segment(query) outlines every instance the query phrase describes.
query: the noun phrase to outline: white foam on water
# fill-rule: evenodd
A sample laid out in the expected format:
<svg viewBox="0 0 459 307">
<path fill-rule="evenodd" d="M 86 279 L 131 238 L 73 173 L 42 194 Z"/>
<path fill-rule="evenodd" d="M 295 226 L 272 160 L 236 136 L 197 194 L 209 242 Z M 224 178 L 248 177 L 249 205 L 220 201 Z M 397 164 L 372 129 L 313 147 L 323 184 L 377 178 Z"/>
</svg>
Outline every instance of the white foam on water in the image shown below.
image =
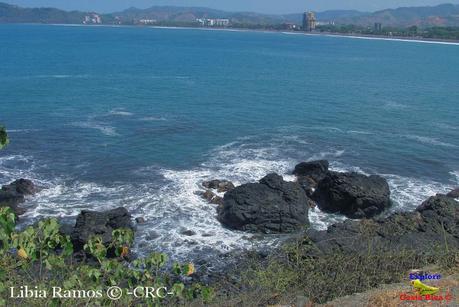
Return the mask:
<svg viewBox="0 0 459 307">
<path fill-rule="evenodd" d="M 163 117 L 147 116 L 149 117 L 145 117 L 138 119 L 141 121 L 163 121 L 167 120 Z"/>
<path fill-rule="evenodd" d="M 391 198 L 394 202 L 394 206 L 392 207 L 392 211 L 411 211 L 415 209 L 428 198 L 437 194 L 445 194 L 452 190 L 453 186 L 425 179 L 412 178 L 389 174 L 382 174 L 381 176 L 385 177 L 389 184 L 391 192 Z"/>
<path fill-rule="evenodd" d="M 123 109 L 114 109 L 109 112 L 110 115 L 125 116 L 133 116 L 134 114 L 130 112 L 122 110 Z"/>
<path fill-rule="evenodd" d="M 360 130 L 348 130 L 347 133 L 354 134 L 369 135 L 375 134 L 372 132 Z"/>
<path fill-rule="evenodd" d="M 32 157 L 28 156 L 20 155 L 10 155 L 6 156 L 0 156 L 0 185 L 7 184 L 20 178 L 35 178 L 34 171 L 36 166 L 35 162 Z M 41 178 L 37 178 L 38 182 L 42 182 Z"/>
<path fill-rule="evenodd" d="M 8 129 L 8 133 L 22 133 L 35 132 L 43 130 L 41 129 Z"/>
<path fill-rule="evenodd" d="M 386 100 L 383 105 L 384 108 L 387 109 L 393 110 L 394 109 L 398 110 L 401 109 L 405 109 L 409 106 L 405 105 L 405 104 L 390 100 Z"/>
<path fill-rule="evenodd" d="M 118 136 L 120 135 L 116 132 L 116 128 L 104 123 L 98 122 L 89 121 L 85 122 L 75 122 L 70 125 L 81 128 L 94 129 L 100 131 L 103 135 L 114 137 L 114 136 Z"/>
<path fill-rule="evenodd" d="M 144 217 L 147 223 L 137 225 L 136 240 L 136 250 L 141 254 L 156 250 L 161 250 L 179 259 L 185 259 L 195 253 L 206 253 L 210 250 L 224 252 L 239 249 L 255 248 L 260 245 L 276 245 L 279 237 L 272 236 L 256 241 L 253 235 L 224 228 L 217 219 L 216 205 L 208 203 L 195 193 L 203 190 L 202 181 L 214 179 L 228 179 L 236 185 L 257 181 L 270 172 L 281 174 L 285 180 L 294 181 L 295 177 L 291 173 L 294 165 L 300 161 L 286 158 L 279 159 L 282 155 L 277 144 L 260 148 L 254 146 L 248 137 L 217 148 L 209 154 L 208 161 L 195 168 L 183 170 L 165 169 L 154 165 L 134 172 L 141 176 L 153 173 L 162 177 L 162 182 L 154 184 L 114 183 L 110 186 L 88 182 L 63 180 L 58 178 L 48 181 L 42 180 L 34 174 L 34 163 L 32 158 L 23 156 L 14 156 L 0 157 L 0 172 L 3 184 L 22 177 L 39 180 L 39 184 L 45 188 L 32 198 L 28 199 L 24 206 L 28 209 L 23 218 L 29 224 L 39 218 L 52 216 L 70 219 L 75 218 L 83 209 L 98 210 L 106 210 L 121 206 L 125 207 L 136 217 Z M 388 174 L 382 174 L 389 182 L 394 202 L 393 211 L 408 211 L 414 209 L 430 196 L 450 191 L 453 187 L 437 182 Z M 313 228 L 323 230 L 332 224 L 346 220 L 343 216 L 325 213 L 314 207 L 309 213 L 309 219 Z M 331 169 L 337 171 L 354 171 L 369 175 L 361 168 L 334 161 L 332 157 L 339 157 L 345 153 L 341 150 L 329 150 L 308 159 L 327 158 L 332 160 Z M 181 233 L 185 230 L 192 230 L 196 235 L 186 236 Z M 16 162 L 27 166 L 25 170 L 13 167 Z M 450 173 L 459 183 L 459 171 Z"/>
<path fill-rule="evenodd" d="M 453 176 L 453 177 L 456 182 L 456 184 L 459 184 L 459 171 L 453 171 L 449 173 Z"/>
<path fill-rule="evenodd" d="M 404 135 L 403 137 L 407 138 L 408 139 L 417 141 L 421 143 L 430 145 L 439 146 L 450 147 L 455 148 L 459 146 L 449 143 L 443 142 L 435 138 L 428 137 L 415 135 Z"/>
<path fill-rule="evenodd" d="M 347 219 L 346 217 L 341 215 L 335 214 L 331 214 L 322 212 L 319 208 L 315 207 L 316 208 L 311 208 L 309 211 L 309 220 L 311 225 L 314 229 L 321 230 L 326 230 L 330 225 L 344 221 Z"/>
</svg>

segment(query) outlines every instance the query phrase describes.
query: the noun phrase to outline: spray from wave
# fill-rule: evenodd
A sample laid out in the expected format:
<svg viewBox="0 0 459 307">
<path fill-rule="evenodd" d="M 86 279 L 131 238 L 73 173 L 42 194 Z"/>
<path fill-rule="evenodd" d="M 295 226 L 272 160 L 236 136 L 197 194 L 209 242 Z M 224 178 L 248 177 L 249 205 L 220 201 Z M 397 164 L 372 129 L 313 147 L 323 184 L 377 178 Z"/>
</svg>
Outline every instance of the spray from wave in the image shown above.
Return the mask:
<svg viewBox="0 0 459 307">
<path fill-rule="evenodd" d="M 209 153 L 207 161 L 194 168 L 177 170 L 161 168 L 157 166 L 133 170 L 136 176 L 146 176 L 150 183 L 114 182 L 108 185 L 57 178 L 45 180 L 36 175 L 34 167 L 35 163 L 30 157 L 19 156 L 1 157 L 0 164 L 1 183 L 6 183 L 21 177 L 31 178 L 46 188 L 25 203 L 28 210 L 23 220 L 30 224 L 41 217 L 54 216 L 71 222 L 82 209 L 104 210 L 124 205 L 135 217 L 146 218 L 146 223 L 138 225 L 136 236 L 137 251 L 141 254 L 156 250 L 160 250 L 181 259 L 204 257 L 212 258 L 217 254 L 233 250 L 264 247 L 277 244 L 281 238 L 272 236 L 261 239 L 257 236 L 224 228 L 216 219 L 216 206 L 206 202 L 196 192 L 202 189 L 202 181 L 213 179 L 227 179 L 238 185 L 249 182 L 255 182 L 272 171 L 283 175 L 285 180 L 293 181 L 292 170 L 298 159 L 286 158 L 285 152 L 292 150 L 288 144 L 294 140 L 269 141 L 271 145 L 255 145 L 250 138 L 245 138 L 217 148 Z M 409 178 L 391 174 L 382 174 L 388 181 L 391 188 L 394 205 L 391 211 L 400 211 L 413 210 L 428 197 L 438 193 L 444 193 L 451 189 L 451 186 L 428 180 Z M 345 153 L 341 150 L 330 148 L 322 153 L 310 156 L 308 160 L 319 159 L 328 159 L 332 161 L 331 168 L 337 171 L 356 171 L 362 173 L 370 172 L 337 160 Z M 315 208 L 310 210 L 309 216 L 312 227 L 325 230 L 331 224 L 345 220 L 343 216 L 326 214 Z M 308 146 L 308 141 L 301 140 L 304 146 Z M 292 143 L 293 148 L 299 144 Z"/>
</svg>

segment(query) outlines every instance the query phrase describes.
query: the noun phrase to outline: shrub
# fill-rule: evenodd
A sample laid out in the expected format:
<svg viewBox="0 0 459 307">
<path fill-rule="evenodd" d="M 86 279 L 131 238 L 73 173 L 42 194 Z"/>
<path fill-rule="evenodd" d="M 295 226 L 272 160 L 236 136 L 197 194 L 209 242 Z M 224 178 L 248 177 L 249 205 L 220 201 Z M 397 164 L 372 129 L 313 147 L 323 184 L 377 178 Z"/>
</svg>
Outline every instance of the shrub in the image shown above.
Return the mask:
<svg viewBox="0 0 459 307">
<path fill-rule="evenodd" d="M 10 208 L 0 208 L 0 238 L 1 242 L 0 257 L 0 305 L 15 306 L 43 306 L 43 301 L 39 299 L 15 298 L 10 297 L 9 288 L 26 285 L 30 287 L 49 291 L 54 287 L 62 288 L 62 292 L 77 290 L 92 291 L 103 294 L 99 297 L 86 297 L 79 300 L 64 298 L 50 298 L 45 301 L 52 306 L 95 305 L 106 305 L 123 306 L 139 304 L 149 306 L 182 304 L 187 301 L 196 300 L 206 303 L 213 298 L 213 289 L 196 283 L 186 282 L 188 276 L 194 273 L 194 265 L 190 263 L 183 265 L 176 263 L 172 266 L 172 273 L 167 270 L 167 255 L 160 253 L 153 253 L 147 257 L 136 259 L 131 262 L 125 260 L 129 253 L 129 247 L 133 241 L 133 232 L 129 229 L 118 229 L 113 231 L 113 241 L 106 247 L 99 236 L 92 236 L 84 247 L 85 252 L 97 261 L 77 262 L 73 254 L 73 247 L 69 237 L 61 234 L 59 230 L 59 222 L 55 219 L 48 219 L 40 221 L 37 225 L 28 227 L 20 232 L 15 232 L 15 217 Z M 112 286 L 117 286 L 124 289 L 124 295 L 117 301 L 110 300 L 104 293 Z M 163 289 L 154 297 L 144 298 L 127 295 L 127 289 L 134 289 L 140 286 L 149 288 L 139 288 L 138 295 L 145 295 L 152 289 Z M 107 259 L 107 252 L 110 248 L 114 250 L 116 257 L 112 259 Z M 172 293 L 166 296 L 166 292 Z"/>
</svg>

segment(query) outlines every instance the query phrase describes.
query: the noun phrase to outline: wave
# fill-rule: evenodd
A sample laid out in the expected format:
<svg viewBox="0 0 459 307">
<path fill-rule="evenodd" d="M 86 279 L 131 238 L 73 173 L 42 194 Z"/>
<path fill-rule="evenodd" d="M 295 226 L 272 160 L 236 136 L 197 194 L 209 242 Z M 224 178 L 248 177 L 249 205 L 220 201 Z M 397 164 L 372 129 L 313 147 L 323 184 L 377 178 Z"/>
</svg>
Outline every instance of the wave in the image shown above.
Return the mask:
<svg viewBox="0 0 459 307">
<path fill-rule="evenodd" d="M 89 76 L 90 75 L 82 74 L 73 75 L 71 74 L 52 74 L 48 75 L 39 75 L 27 77 L 24 78 L 45 78 L 60 79 L 79 78 L 88 78 Z"/>
<path fill-rule="evenodd" d="M 81 128 L 94 129 L 99 131 L 104 135 L 113 137 L 115 136 L 119 136 L 119 134 L 117 133 L 115 128 L 106 124 L 97 122 L 75 122 L 70 125 Z"/>
<path fill-rule="evenodd" d="M 20 178 L 34 178 L 34 170 L 36 165 L 32 157 L 23 155 L 9 155 L 7 156 L 0 156 L 0 185 L 8 184 L 9 183 Z"/>
<path fill-rule="evenodd" d="M 446 184 L 426 179 L 412 178 L 389 174 L 383 174 L 382 176 L 388 180 L 391 192 L 391 199 L 395 202 L 392 211 L 411 211 L 415 209 L 428 198 L 437 194 L 445 194 L 452 190 L 453 186 Z"/>
<path fill-rule="evenodd" d="M 141 121 L 164 121 L 167 119 L 163 117 L 148 116 L 150 117 L 145 117 L 138 119 Z"/>
<path fill-rule="evenodd" d="M 109 110 L 109 115 L 124 116 L 133 116 L 134 114 L 130 112 L 122 110 L 123 109 L 114 109 L 110 111 Z"/>
<path fill-rule="evenodd" d="M 277 236 L 269 236 L 260 240 L 253 235 L 224 228 L 216 218 L 216 206 L 208 203 L 195 193 L 203 190 L 202 181 L 212 179 L 228 179 L 236 185 L 257 181 L 270 172 L 281 174 L 287 182 L 296 180 L 291 172 L 298 159 L 285 156 L 280 145 L 281 140 L 271 141 L 262 146 L 253 143 L 254 139 L 247 137 L 216 148 L 209 153 L 207 161 L 191 169 L 177 170 L 154 165 L 133 171 L 135 175 L 148 178 L 147 183 L 135 183 L 135 180 L 123 182 L 114 182 L 108 185 L 65 178 L 55 178 L 47 181 L 42 179 L 34 173 L 35 163 L 31 157 L 23 156 L 14 156 L 0 157 L 0 181 L 5 183 L 23 177 L 39 181 L 41 186 L 47 187 L 24 204 L 28 210 L 22 220 L 29 225 L 44 216 L 55 216 L 72 223 L 77 215 L 84 209 L 103 210 L 124 206 L 136 217 L 145 217 L 146 223 L 137 225 L 136 240 L 136 250 L 140 255 L 156 250 L 169 253 L 180 259 L 207 257 L 211 260 L 217 254 L 235 250 L 254 248 L 270 245 L 275 246 L 281 239 Z M 413 210 L 430 196 L 451 190 L 451 186 L 425 179 L 409 178 L 391 174 L 382 174 L 389 182 L 394 203 L 391 212 Z M 343 216 L 323 213 L 318 208 L 310 209 L 309 217 L 311 226 L 316 229 L 326 229 L 329 225 L 346 220 Z M 334 160 L 331 164 L 331 169 L 337 171 L 355 171 L 368 174 L 366 170 Z M 344 150 L 328 150 L 307 159 L 339 157 L 344 154 Z M 185 230 L 194 231 L 194 236 L 185 236 L 181 233 Z M 459 181 L 459 173 L 453 171 L 452 175 Z"/>
<path fill-rule="evenodd" d="M 41 129 L 8 129 L 8 133 L 21 133 L 25 132 L 26 133 L 31 132 L 35 132 L 43 130 Z"/>
<path fill-rule="evenodd" d="M 429 137 L 414 135 L 404 135 L 402 136 L 408 139 L 417 141 L 421 143 L 431 145 L 448 147 L 457 148 L 458 146 L 453 144 L 440 141 L 438 139 Z"/>
<path fill-rule="evenodd" d="M 368 135 L 373 135 L 374 133 L 372 132 L 360 130 L 348 130 L 347 133 L 353 134 Z"/>
<path fill-rule="evenodd" d="M 384 108 L 387 109 L 394 109 L 398 110 L 401 109 L 406 109 L 408 106 L 404 104 L 398 102 L 392 101 L 386 101 L 383 105 Z"/>
<path fill-rule="evenodd" d="M 449 173 L 454 177 L 456 183 L 459 185 L 459 171 L 453 171 Z"/>
</svg>

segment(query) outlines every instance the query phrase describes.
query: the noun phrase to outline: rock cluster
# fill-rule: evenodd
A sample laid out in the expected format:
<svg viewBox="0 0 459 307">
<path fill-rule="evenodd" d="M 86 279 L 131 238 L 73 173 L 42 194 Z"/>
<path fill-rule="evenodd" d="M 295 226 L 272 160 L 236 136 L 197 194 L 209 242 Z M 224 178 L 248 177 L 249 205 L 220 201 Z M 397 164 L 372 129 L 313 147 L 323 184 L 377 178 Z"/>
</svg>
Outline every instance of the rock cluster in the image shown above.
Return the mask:
<svg viewBox="0 0 459 307">
<path fill-rule="evenodd" d="M 215 192 L 211 190 L 216 190 L 217 193 L 225 193 L 234 189 L 235 187 L 233 183 L 227 180 L 220 180 L 214 179 L 216 180 L 204 181 L 202 184 L 202 186 L 207 189 L 204 191 L 198 191 L 197 194 L 207 201 L 212 204 L 221 205 L 223 204 L 223 198 L 215 193 Z"/>
<path fill-rule="evenodd" d="M 349 220 L 330 226 L 326 231 L 320 231 L 309 229 L 307 235 L 320 251 L 326 253 L 338 250 L 346 252 L 357 253 L 368 252 L 370 241 L 372 250 L 403 250 L 408 249 L 422 252 L 431 250 L 435 248 L 459 247 L 459 202 L 444 195 L 437 195 L 430 198 L 423 203 L 413 212 L 395 213 L 390 216 L 358 221 Z"/>
<path fill-rule="evenodd" d="M 448 197 L 455 198 L 459 198 L 459 188 L 457 188 L 453 190 L 447 194 Z"/>
<path fill-rule="evenodd" d="M 25 196 L 34 194 L 38 191 L 36 187 L 31 180 L 24 179 L 20 179 L 2 187 L 0 191 L 0 207 L 10 207 L 17 216 L 24 214 L 26 210 L 22 208 L 18 206 L 25 201 Z"/>
<path fill-rule="evenodd" d="M 242 185 L 226 193 L 223 201 L 223 205 L 218 208 L 218 220 L 228 228 L 252 232 L 271 233 L 288 233 L 295 232 L 308 225 L 308 210 L 310 201 L 301 186 L 297 183 L 284 181 L 282 177 L 276 174 L 269 174 L 257 183 L 251 183 Z"/>
<path fill-rule="evenodd" d="M 71 234 L 71 238 L 75 251 L 81 251 L 92 235 L 100 235 L 104 244 L 108 245 L 112 240 L 112 231 L 121 228 L 128 228 L 134 230 L 131 214 L 126 210 L 128 209 L 121 207 L 111 210 L 102 212 L 83 210 L 77 217 L 75 225 Z"/>
<path fill-rule="evenodd" d="M 282 177 L 276 174 L 271 174 L 262 179 L 257 183 L 244 184 L 231 190 L 225 194 L 223 199 L 218 198 L 218 218 L 221 223 L 232 229 L 254 232 L 269 233 L 288 233 L 297 231 L 307 226 L 308 208 L 317 205 L 323 212 L 343 214 L 348 217 L 357 219 L 374 217 L 391 206 L 389 185 L 386 180 L 379 176 L 368 176 L 354 172 L 342 173 L 329 171 L 329 163 L 325 160 L 319 161 L 303 162 L 295 166 L 293 173 L 297 177 L 297 182 L 285 182 Z M 215 194 L 206 192 L 202 195 L 211 202 L 215 202 Z M 219 181 L 206 183 L 208 187 L 218 187 Z"/>
<path fill-rule="evenodd" d="M 388 183 L 384 178 L 375 175 L 371 176 L 366 176 L 355 172 L 345 173 L 341 173 L 329 171 L 319 184 L 313 195 L 313 199 L 317 201 L 319 208 L 323 211 L 331 213 L 339 213 L 351 218 L 370 218 L 382 212 L 390 206 L 390 191 Z"/>
</svg>

